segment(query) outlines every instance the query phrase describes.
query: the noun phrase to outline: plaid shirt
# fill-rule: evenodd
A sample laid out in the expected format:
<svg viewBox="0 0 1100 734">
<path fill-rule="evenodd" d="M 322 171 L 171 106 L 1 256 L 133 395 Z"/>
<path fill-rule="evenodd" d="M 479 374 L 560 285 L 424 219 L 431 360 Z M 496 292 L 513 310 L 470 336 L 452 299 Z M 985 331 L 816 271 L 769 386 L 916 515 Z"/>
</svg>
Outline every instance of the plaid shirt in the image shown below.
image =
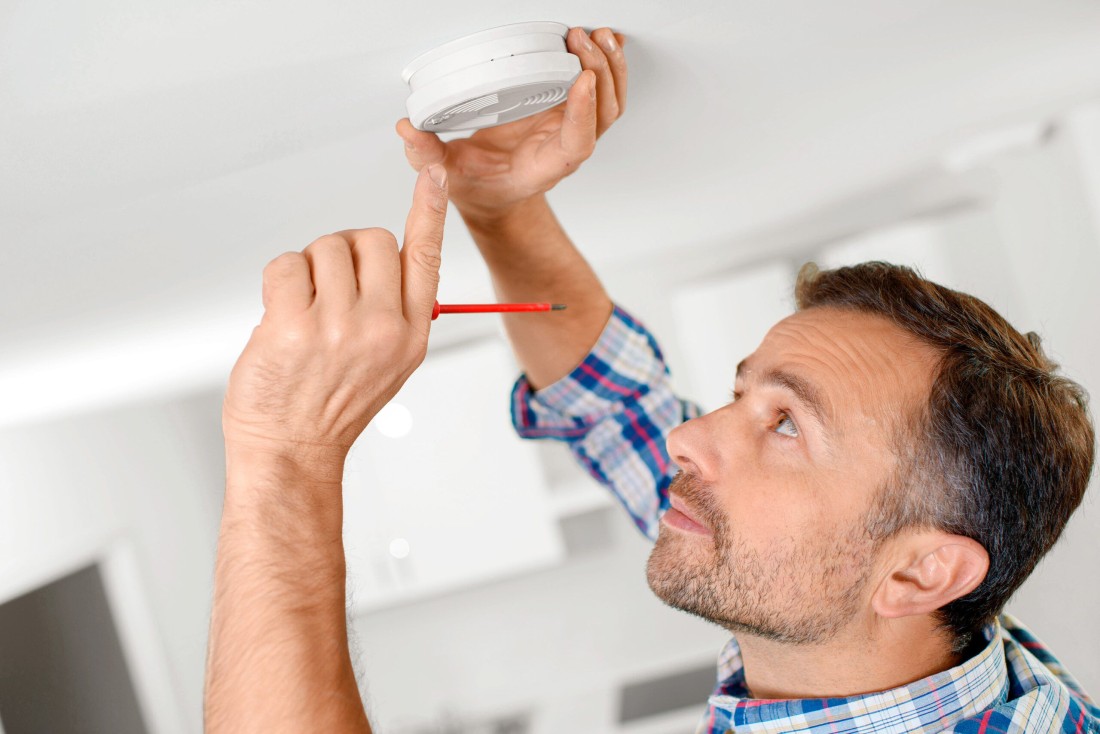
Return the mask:
<svg viewBox="0 0 1100 734">
<path fill-rule="evenodd" d="M 730 639 L 720 654 L 717 685 L 698 730 L 700 734 L 727 732 L 940 732 L 1100 732 L 1100 711 L 1058 661 L 1020 622 L 1005 613 L 982 631 L 987 644 L 980 652 L 958 666 L 890 691 L 843 698 L 782 700 L 751 699 L 745 685 L 744 672 L 737 640 Z M 668 507 L 668 488 L 677 469 L 668 456 L 664 440 L 673 427 L 702 413 L 699 407 L 676 397 L 670 387 L 668 370 L 653 335 L 617 306 L 597 345 L 571 374 L 535 393 L 521 376 L 512 393 L 512 418 L 517 431 L 524 438 L 551 438 L 565 441 L 578 461 L 621 502 L 641 532 L 655 541 L 660 517 Z"/>
</svg>

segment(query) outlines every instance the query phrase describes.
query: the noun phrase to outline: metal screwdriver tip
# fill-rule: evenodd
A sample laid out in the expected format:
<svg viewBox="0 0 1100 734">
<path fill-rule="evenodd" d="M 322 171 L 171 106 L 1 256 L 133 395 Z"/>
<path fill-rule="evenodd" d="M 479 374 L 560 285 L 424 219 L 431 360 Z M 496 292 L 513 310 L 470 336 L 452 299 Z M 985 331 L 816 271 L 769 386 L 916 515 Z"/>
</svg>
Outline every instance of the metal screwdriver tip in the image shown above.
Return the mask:
<svg viewBox="0 0 1100 734">
<path fill-rule="evenodd" d="M 558 311 L 567 309 L 565 304 L 552 304 L 551 309 L 553 311 Z"/>
</svg>

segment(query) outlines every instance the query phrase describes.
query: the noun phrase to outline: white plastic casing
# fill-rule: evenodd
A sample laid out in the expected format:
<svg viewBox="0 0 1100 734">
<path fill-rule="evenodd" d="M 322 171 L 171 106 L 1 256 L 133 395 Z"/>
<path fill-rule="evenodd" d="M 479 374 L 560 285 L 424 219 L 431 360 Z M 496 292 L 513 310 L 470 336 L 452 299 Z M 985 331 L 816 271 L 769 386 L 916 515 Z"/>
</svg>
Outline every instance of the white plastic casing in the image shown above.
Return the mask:
<svg viewBox="0 0 1100 734">
<path fill-rule="evenodd" d="M 436 132 L 469 130 L 503 124 L 530 116 L 563 102 L 582 69 L 578 58 L 566 50 L 567 25 L 554 22 L 526 22 L 492 28 L 454 40 L 418 56 L 401 73 L 411 92 L 406 103 L 409 119 L 416 129 Z"/>
</svg>

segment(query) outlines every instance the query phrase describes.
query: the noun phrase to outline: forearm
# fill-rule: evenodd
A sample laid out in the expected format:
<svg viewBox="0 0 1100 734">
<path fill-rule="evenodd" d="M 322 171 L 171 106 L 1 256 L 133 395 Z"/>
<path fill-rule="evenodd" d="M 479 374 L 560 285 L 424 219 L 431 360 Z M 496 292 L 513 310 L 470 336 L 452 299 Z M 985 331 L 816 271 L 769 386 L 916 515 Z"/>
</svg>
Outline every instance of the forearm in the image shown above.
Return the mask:
<svg viewBox="0 0 1100 734">
<path fill-rule="evenodd" d="M 205 695 L 205 732 L 273 732 L 284 731 L 371 732 L 356 684 L 348 649 L 345 609 L 345 564 L 342 541 L 341 467 L 332 463 L 312 471 L 272 456 L 227 450 L 227 484 L 218 549 Z"/>
<path fill-rule="evenodd" d="M 595 273 L 562 229 L 543 194 L 519 205 L 508 214 L 490 218 L 460 212 L 490 270 L 497 295 L 502 301 L 547 301 L 567 304 L 567 310 L 551 314 L 506 314 L 504 324 L 519 362 L 533 388 L 545 387 L 566 375 L 581 362 L 598 339 L 614 306 Z"/>
</svg>

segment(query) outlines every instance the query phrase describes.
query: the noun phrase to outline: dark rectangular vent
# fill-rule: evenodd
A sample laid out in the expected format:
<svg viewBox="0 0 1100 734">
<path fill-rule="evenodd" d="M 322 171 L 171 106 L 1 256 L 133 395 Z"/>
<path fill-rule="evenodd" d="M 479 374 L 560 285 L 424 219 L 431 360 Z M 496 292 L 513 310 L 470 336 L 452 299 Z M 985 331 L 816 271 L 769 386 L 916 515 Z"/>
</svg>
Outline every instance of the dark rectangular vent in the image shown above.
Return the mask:
<svg viewBox="0 0 1100 734">
<path fill-rule="evenodd" d="M 702 715 L 707 699 L 715 689 L 717 672 L 714 664 L 626 685 L 621 689 L 619 723 L 626 723 L 698 705 Z"/>
</svg>

